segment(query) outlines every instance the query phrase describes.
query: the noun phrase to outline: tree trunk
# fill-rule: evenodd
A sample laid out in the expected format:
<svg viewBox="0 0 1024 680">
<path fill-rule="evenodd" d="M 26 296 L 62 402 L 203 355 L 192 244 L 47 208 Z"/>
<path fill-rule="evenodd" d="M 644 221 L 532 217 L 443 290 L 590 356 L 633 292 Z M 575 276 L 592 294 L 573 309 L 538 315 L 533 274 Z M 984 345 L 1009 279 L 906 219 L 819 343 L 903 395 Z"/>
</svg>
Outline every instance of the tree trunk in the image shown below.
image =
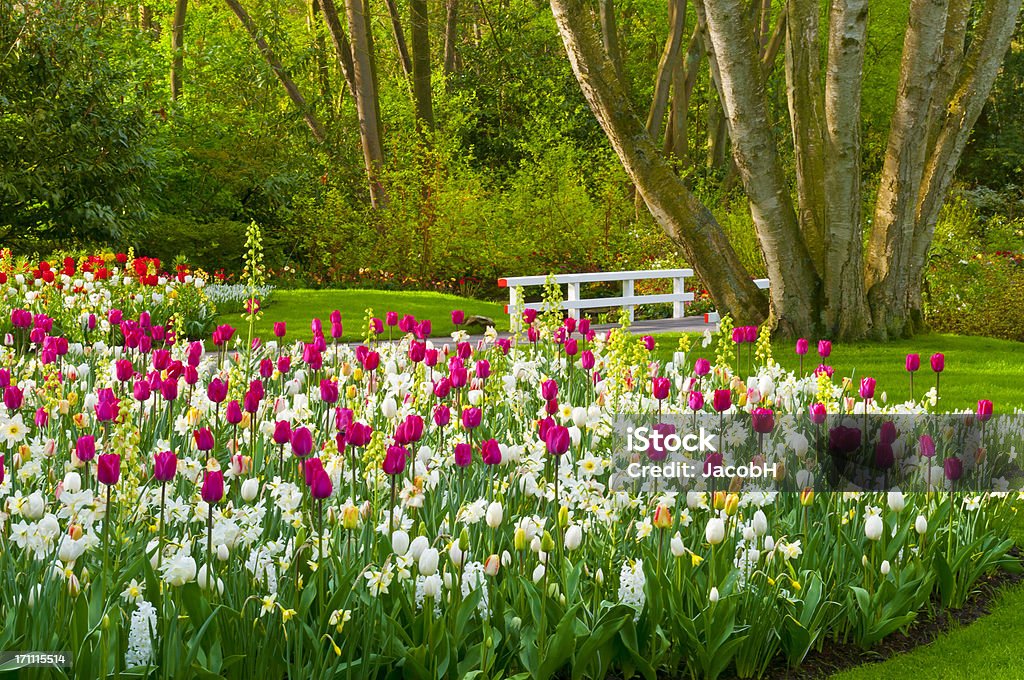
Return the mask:
<svg viewBox="0 0 1024 680">
<path fill-rule="evenodd" d="M 172 101 L 176 101 L 180 95 L 182 87 L 183 54 L 184 50 L 183 45 L 186 18 L 188 6 L 188 0 L 176 0 L 172 21 L 171 44 L 170 88 Z"/>
<path fill-rule="evenodd" d="M 599 16 L 605 53 L 612 63 L 616 76 L 622 83 L 627 94 L 629 90 L 628 82 L 625 76 L 623 60 L 620 48 L 616 21 L 614 0 L 598 0 Z"/>
<path fill-rule="evenodd" d="M 446 0 L 445 5 L 446 10 L 445 23 L 444 46 L 444 71 L 446 75 L 450 75 L 456 71 L 457 54 L 456 52 L 458 33 L 458 0 Z"/>
<path fill-rule="evenodd" d="M 905 36 L 897 99 L 881 176 L 868 250 L 866 280 L 875 336 L 882 337 L 906 335 L 910 330 L 906 313 L 912 241 L 917 201 L 926 159 L 927 129 L 926 118 L 937 76 L 939 57 L 947 18 L 948 0 L 912 0 L 910 10 L 911 19 Z"/>
<path fill-rule="evenodd" d="M 427 5 L 426 0 L 410 0 L 412 35 L 413 77 L 413 89 L 417 124 L 421 132 L 433 129 L 434 125 L 434 118 L 432 102 L 430 50 L 428 27 Z"/>
<path fill-rule="evenodd" d="M 685 28 L 687 4 L 687 0 L 669 0 L 669 33 L 657 67 L 654 91 L 646 122 L 648 133 L 654 138 L 660 137 L 661 124 L 667 110 L 672 79 L 672 71 L 680 65 L 680 52 Z"/>
<path fill-rule="evenodd" d="M 835 0 L 831 8 L 824 104 L 825 127 L 824 168 L 824 285 L 823 296 L 824 330 L 831 337 L 861 337 L 866 333 L 869 321 L 864 296 L 863 271 L 863 234 L 861 205 L 860 110 L 863 64 L 865 52 L 868 0 Z"/>
<path fill-rule="evenodd" d="M 391 22 L 396 47 L 403 72 L 407 78 L 412 78 L 413 68 L 406 41 L 404 35 L 404 31 L 401 22 L 401 18 L 395 0 L 385 0 Z"/>
<path fill-rule="evenodd" d="M 371 203 L 376 208 L 387 202 L 383 187 L 380 182 L 380 173 L 383 167 L 383 154 L 380 130 L 379 106 L 368 25 L 362 0 L 346 0 L 346 8 L 352 40 L 353 60 L 356 100 L 360 129 L 360 135 L 365 167 L 370 188 Z"/>
<path fill-rule="evenodd" d="M 333 0 L 318 0 L 324 21 L 332 40 L 340 69 L 350 92 L 355 95 L 356 89 L 352 51 L 349 41 L 340 20 L 337 8 Z"/>
<path fill-rule="evenodd" d="M 610 58 L 603 53 L 590 16 L 581 0 L 551 0 L 552 9 L 575 75 L 588 102 L 630 177 L 645 200 L 651 213 L 691 264 L 723 311 L 736 315 L 741 321 L 758 322 L 766 316 L 767 306 L 764 296 L 756 289 L 721 228 L 707 210 L 687 189 L 658 151 L 645 127 L 629 107 L 624 87 Z"/>
<path fill-rule="evenodd" d="M 332 99 L 330 76 L 326 54 L 326 43 L 317 17 L 320 13 L 320 8 L 318 0 L 309 0 L 309 27 L 313 34 L 314 55 L 319 79 L 321 99 L 328 104 Z"/>
<path fill-rule="evenodd" d="M 785 74 L 795 161 L 799 224 L 813 259 L 817 276 L 823 275 L 825 215 L 823 136 L 824 114 L 820 83 L 819 6 L 818 0 L 788 0 L 786 14 L 788 18 L 785 45 Z"/>
<path fill-rule="evenodd" d="M 697 81 L 698 72 L 703 54 L 703 44 L 699 25 L 694 28 L 684 56 L 673 72 L 672 98 L 669 131 L 666 135 L 665 151 L 666 155 L 671 154 L 684 164 L 689 165 L 689 109 L 693 91 Z"/>
<path fill-rule="evenodd" d="M 986 102 L 1012 38 L 1021 6 L 1021 0 L 987 0 L 975 28 L 971 44 L 965 59 L 954 58 L 960 73 L 955 78 L 948 104 L 941 109 L 944 115 L 936 121 L 937 137 L 926 164 L 917 203 L 912 252 L 908 275 L 911 285 L 908 295 L 909 315 L 917 328 L 922 320 L 920 283 L 927 254 L 942 205 L 971 132 Z M 962 45 L 959 20 L 947 25 L 947 39 L 951 29 L 954 33 L 953 46 Z"/>
<path fill-rule="evenodd" d="M 704 5 L 708 30 L 717 63 L 723 101 L 735 163 L 749 200 L 753 219 L 771 282 L 772 321 L 783 334 L 791 334 L 817 328 L 819 320 L 818 300 L 820 283 L 815 273 L 811 255 L 803 239 L 780 162 L 768 115 L 763 78 L 755 33 L 748 24 L 741 0 L 705 0 Z"/>
<path fill-rule="evenodd" d="M 238 18 L 285 89 L 290 98 L 302 115 L 314 138 L 319 143 L 323 143 L 326 139 L 326 133 L 315 113 L 308 105 L 305 99 L 277 56 L 273 52 L 250 16 L 237 0 L 224 0 Z"/>
</svg>

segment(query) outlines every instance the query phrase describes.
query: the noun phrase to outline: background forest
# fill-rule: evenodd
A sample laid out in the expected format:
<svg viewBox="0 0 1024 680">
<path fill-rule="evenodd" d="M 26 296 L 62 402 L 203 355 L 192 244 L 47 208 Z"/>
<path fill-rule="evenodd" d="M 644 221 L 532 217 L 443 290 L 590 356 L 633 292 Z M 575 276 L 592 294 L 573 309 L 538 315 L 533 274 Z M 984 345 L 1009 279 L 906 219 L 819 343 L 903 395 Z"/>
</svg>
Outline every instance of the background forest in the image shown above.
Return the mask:
<svg viewBox="0 0 1024 680">
<path fill-rule="evenodd" d="M 180 257 L 229 277 L 241 268 L 246 226 L 256 220 L 265 235 L 266 258 L 281 285 L 439 288 L 475 297 L 494 297 L 499 275 L 678 265 L 680 258 L 642 205 L 579 89 L 547 3 L 524 0 L 393 0 L 340 3 L 281 0 L 177 0 L 139 5 L 118 0 L 16 3 L 0 0 L 0 242 L 22 253 L 103 244 L 174 261 Z M 1024 48 L 1019 30 L 959 168 L 957 184 L 937 230 L 925 287 L 929 321 L 940 329 L 1022 338 L 1024 315 L 1011 310 L 1023 292 Z M 687 17 L 678 58 L 658 71 L 669 30 L 669 10 L 663 0 L 601 0 L 600 13 L 632 102 L 691 189 L 711 207 L 748 269 L 763 270 L 745 196 L 735 173 L 720 105 L 709 75 L 693 7 L 679 2 Z M 896 88 L 907 10 L 904 0 L 878 0 L 870 4 L 862 120 L 865 186 L 880 172 Z M 781 49 L 781 1 L 751 7 L 762 14 L 762 61 L 768 77 L 770 114 L 781 131 L 789 127 Z M 354 96 L 356 64 L 337 58 L 339 39 L 372 42 L 367 82 L 379 145 L 368 153 Z M 356 35 L 346 10 L 365 8 L 369 34 Z M 656 96 L 659 71 L 671 86 Z"/>
</svg>

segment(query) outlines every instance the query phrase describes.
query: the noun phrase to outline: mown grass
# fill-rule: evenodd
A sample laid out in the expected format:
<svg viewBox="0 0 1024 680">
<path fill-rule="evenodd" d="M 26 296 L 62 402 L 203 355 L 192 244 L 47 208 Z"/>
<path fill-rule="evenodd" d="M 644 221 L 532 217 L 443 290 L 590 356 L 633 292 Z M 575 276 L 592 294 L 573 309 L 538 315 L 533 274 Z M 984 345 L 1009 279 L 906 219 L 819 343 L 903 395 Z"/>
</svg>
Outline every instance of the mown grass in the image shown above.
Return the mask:
<svg viewBox="0 0 1024 680">
<path fill-rule="evenodd" d="M 322 319 L 325 334 L 329 333 L 328 316 L 336 309 L 341 312 L 344 333 L 341 340 L 348 342 L 364 340 L 366 332 L 366 309 L 373 309 L 373 315 L 383 319 L 387 311 L 396 311 L 399 315 L 412 314 L 418 319 L 429 319 L 432 324 L 432 335 L 436 337 L 447 336 L 456 329 L 451 322 L 450 314 L 452 310 L 461 309 L 468 315 L 486 316 L 494 321 L 498 330 L 508 330 L 508 319 L 501 304 L 462 298 L 457 296 L 430 292 L 403 292 L 347 289 L 343 290 L 281 290 L 274 292 L 264 307 L 262 318 L 255 323 L 254 334 L 265 340 L 273 339 L 272 326 L 275 321 L 286 321 L 287 331 L 286 339 L 311 339 L 311 323 L 314 318 Z M 248 332 L 248 325 L 239 312 L 218 315 L 217 323 L 234 325 L 243 336 Z"/>
<path fill-rule="evenodd" d="M 931 334 L 882 344 L 869 342 L 835 343 L 829 361 L 839 375 L 852 377 L 857 385 L 863 376 L 876 378 L 878 398 L 884 397 L 890 402 L 902 402 L 910 396 L 909 377 L 905 369 L 905 356 L 910 353 L 921 354 L 921 368 L 915 376 L 915 395 L 919 397 L 935 384 L 935 375 L 929 366 L 929 356 L 938 352 L 945 354 L 945 369 L 940 378 L 940 409 L 945 410 L 974 409 L 979 399 L 989 399 L 994 403 L 996 412 L 1009 413 L 1015 408 L 1024 408 L 1024 343 L 971 336 Z M 799 358 L 795 355 L 793 342 L 773 342 L 773 357 L 788 370 L 798 370 Z M 657 335 L 658 355 L 668 360 L 678 345 L 680 334 Z M 705 356 L 714 362 L 714 345 L 704 349 L 700 348 L 699 336 L 693 336 L 692 357 Z M 812 371 L 820 361 L 813 341 L 804 362 L 804 371 Z"/>
</svg>

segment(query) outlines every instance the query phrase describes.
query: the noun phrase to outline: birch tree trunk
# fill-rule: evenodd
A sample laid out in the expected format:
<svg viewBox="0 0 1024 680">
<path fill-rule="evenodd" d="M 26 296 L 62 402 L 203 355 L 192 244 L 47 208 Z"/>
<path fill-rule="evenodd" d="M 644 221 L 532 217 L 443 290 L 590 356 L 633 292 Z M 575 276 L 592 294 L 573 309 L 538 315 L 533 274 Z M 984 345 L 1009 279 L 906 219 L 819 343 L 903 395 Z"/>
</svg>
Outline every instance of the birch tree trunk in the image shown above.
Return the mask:
<svg viewBox="0 0 1024 680">
<path fill-rule="evenodd" d="M 754 285 L 722 230 L 708 210 L 691 194 L 660 154 L 644 125 L 630 108 L 624 87 L 611 60 L 603 51 L 590 14 L 581 0 L 551 0 L 551 4 L 571 65 L 586 98 L 631 179 L 643 197 L 655 219 L 684 254 L 722 309 L 745 321 L 758 322 L 767 314 L 767 301 Z"/>
<path fill-rule="evenodd" d="M 444 42 L 444 71 L 447 76 L 455 72 L 457 59 L 458 15 L 458 0 L 446 0 L 445 5 L 446 10 Z"/>
</svg>

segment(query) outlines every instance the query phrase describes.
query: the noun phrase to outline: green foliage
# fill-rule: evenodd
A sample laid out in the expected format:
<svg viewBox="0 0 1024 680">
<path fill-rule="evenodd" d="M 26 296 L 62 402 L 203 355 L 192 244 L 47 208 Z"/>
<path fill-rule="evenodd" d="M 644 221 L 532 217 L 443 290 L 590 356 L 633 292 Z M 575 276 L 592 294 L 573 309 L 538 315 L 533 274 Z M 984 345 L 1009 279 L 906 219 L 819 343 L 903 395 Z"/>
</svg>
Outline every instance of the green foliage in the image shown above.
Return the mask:
<svg viewBox="0 0 1024 680">
<path fill-rule="evenodd" d="M 40 237 L 87 240 L 123 238 L 127 227 L 144 214 L 144 198 L 152 188 L 150 175 L 154 160 L 147 145 L 150 122 L 125 58 L 106 58 L 109 50 L 130 48 L 131 36 L 116 36 L 116 26 L 103 28 L 103 13 L 95 4 L 75 0 L 64 3 L 22 3 L 0 0 L 0 131 L 0 239 L 27 247 Z"/>
</svg>

